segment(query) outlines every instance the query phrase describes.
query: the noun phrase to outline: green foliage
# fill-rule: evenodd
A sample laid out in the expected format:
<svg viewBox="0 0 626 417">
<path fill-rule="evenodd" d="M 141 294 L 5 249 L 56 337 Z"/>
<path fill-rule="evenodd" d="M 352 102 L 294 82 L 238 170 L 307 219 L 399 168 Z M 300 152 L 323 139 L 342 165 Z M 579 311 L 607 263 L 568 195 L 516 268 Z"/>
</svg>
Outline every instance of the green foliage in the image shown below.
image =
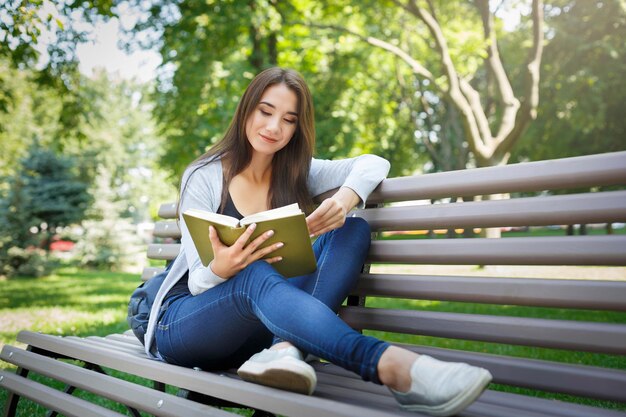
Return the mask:
<svg viewBox="0 0 626 417">
<path fill-rule="evenodd" d="M 626 71 L 626 9 L 622 1 L 593 1 L 554 1 L 547 14 L 547 22 L 551 29 L 553 38 L 546 47 L 543 74 L 540 93 L 542 100 L 536 121 L 527 132 L 513 156 L 517 160 L 540 160 L 607 152 L 626 150 L 626 120 L 623 116 L 626 93 L 624 86 L 624 75 Z"/>
<path fill-rule="evenodd" d="M 73 258 L 79 266 L 119 271 L 132 270 L 138 270 L 144 257 L 138 253 L 145 249 L 137 234 L 136 228 L 132 224 L 129 217 L 124 215 L 124 211 L 128 204 L 118 198 L 112 185 L 111 176 L 104 167 L 100 167 L 92 193 L 96 196 L 94 203 L 89 212 L 90 220 L 83 221 L 80 235 L 74 238 L 77 242 L 73 252 Z"/>
<path fill-rule="evenodd" d="M 403 103 L 397 87 L 397 71 L 406 72 L 406 68 L 399 68 L 398 62 L 387 54 L 332 31 L 317 30 L 298 23 L 304 20 L 318 21 L 331 18 L 339 22 L 349 21 L 360 27 L 375 21 L 377 13 L 384 14 L 392 23 L 399 10 L 377 6 L 365 16 L 360 14 L 370 9 L 342 2 L 332 5 L 310 1 L 300 1 L 289 3 L 257 1 L 199 2 L 169 2 L 154 0 L 146 18 L 133 29 L 141 34 L 137 39 L 154 39 L 150 45 L 159 47 L 164 61 L 157 83 L 155 114 L 163 133 L 168 137 L 163 163 L 174 171 L 176 179 L 187 164 L 213 144 L 225 132 L 241 94 L 254 75 L 266 67 L 276 65 L 293 68 L 301 72 L 311 87 L 316 110 L 317 156 L 325 158 L 345 157 L 366 152 L 377 153 L 390 159 L 395 173 L 412 172 L 420 156 L 411 125 L 410 110 Z M 162 32 L 162 37 L 150 37 L 150 31 Z"/>
<path fill-rule="evenodd" d="M 43 229 L 54 233 L 56 228 L 78 223 L 84 218 L 86 210 L 90 202 L 90 197 L 87 191 L 87 184 L 80 178 L 75 170 L 75 163 L 69 158 L 59 156 L 48 150 L 39 148 L 36 141 L 28 155 L 22 162 L 22 168 L 18 174 L 23 185 L 20 190 L 23 194 L 24 204 L 9 207 L 18 211 L 26 211 L 31 219 Z"/>
<path fill-rule="evenodd" d="M 3 251 L 4 244 L 0 249 L 0 276 L 13 277 L 40 277 L 49 275 L 58 264 L 56 261 L 51 259 L 46 251 L 42 249 L 34 247 L 23 248 L 16 246 L 10 246 L 6 252 Z"/>
<path fill-rule="evenodd" d="M 87 191 L 87 185 L 77 177 L 72 159 L 57 156 L 54 152 L 34 146 L 30 147 L 29 154 L 21 162 L 21 166 L 13 177 L 8 177 L 8 187 L 0 196 L 0 262 L 2 268 L 0 274 L 5 276 L 24 275 L 42 276 L 49 272 L 53 266 L 46 253 L 38 248 L 48 249 L 51 239 L 57 228 L 80 222 L 84 218 L 86 209 L 91 199 Z"/>
</svg>

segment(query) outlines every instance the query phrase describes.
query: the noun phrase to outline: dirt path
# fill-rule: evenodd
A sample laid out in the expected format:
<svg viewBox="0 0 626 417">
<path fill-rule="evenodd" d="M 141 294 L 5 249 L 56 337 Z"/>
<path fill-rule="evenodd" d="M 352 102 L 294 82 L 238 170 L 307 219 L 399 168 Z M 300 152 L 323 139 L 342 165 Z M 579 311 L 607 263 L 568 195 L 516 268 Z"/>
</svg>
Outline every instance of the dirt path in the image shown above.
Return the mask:
<svg viewBox="0 0 626 417">
<path fill-rule="evenodd" d="M 371 273 L 378 273 L 437 275 L 476 276 L 501 277 L 508 277 L 515 278 L 519 277 L 538 278 L 573 279 L 612 280 L 626 281 L 626 267 L 563 266 L 486 266 L 481 269 L 475 266 L 415 265 L 387 265 L 380 264 L 372 266 Z"/>
</svg>

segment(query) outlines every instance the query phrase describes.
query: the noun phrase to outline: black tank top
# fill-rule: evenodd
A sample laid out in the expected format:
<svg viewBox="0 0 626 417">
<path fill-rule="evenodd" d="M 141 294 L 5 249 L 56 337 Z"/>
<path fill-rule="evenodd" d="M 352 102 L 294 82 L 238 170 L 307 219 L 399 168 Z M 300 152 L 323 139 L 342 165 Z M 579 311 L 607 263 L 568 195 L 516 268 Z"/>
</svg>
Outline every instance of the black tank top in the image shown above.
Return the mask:
<svg viewBox="0 0 626 417">
<path fill-rule="evenodd" d="M 190 294 L 188 287 L 188 274 L 185 274 L 169 291 L 164 299 L 165 300 L 171 301 L 173 296 L 178 296 L 184 294 Z M 237 218 L 240 221 L 244 216 L 239 212 L 235 206 L 229 192 L 228 194 L 226 203 L 222 212 L 220 213 L 222 214 Z"/>
</svg>

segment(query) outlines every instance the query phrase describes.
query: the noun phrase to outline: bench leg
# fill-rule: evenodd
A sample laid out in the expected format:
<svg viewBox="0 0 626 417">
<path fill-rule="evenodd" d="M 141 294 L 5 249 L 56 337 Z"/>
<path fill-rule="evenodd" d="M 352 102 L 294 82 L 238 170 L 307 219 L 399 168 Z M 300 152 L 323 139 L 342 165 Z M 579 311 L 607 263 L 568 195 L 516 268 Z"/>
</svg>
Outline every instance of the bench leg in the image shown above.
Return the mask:
<svg viewBox="0 0 626 417">
<path fill-rule="evenodd" d="M 83 368 L 94 371 L 102 374 L 107 375 L 106 371 L 103 368 L 96 364 L 85 362 Z M 133 417 L 141 417 L 140 412 L 136 409 L 129 406 L 125 406 Z M 63 392 L 70 395 L 75 391 L 76 387 L 68 384 L 64 388 Z M 58 417 L 58 411 L 50 410 L 46 413 L 46 417 Z"/>
<path fill-rule="evenodd" d="M 255 411 L 252 416 L 253 417 L 276 417 L 275 415 L 269 412 L 262 410 L 255 410 Z"/>
<path fill-rule="evenodd" d="M 243 408 L 249 408 L 239 404 L 202 394 L 184 389 L 180 388 L 176 395 L 179 397 L 187 399 L 196 402 L 216 407 Z M 254 409 L 253 417 L 276 417 L 274 414 L 261 410 Z"/>
<path fill-rule="evenodd" d="M 17 394 L 10 391 L 8 394 L 6 406 L 4 410 L 3 417 L 15 417 L 18 404 L 21 397 Z M 16 375 L 26 378 L 30 370 L 19 367 L 16 371 Z"/>
</svg>

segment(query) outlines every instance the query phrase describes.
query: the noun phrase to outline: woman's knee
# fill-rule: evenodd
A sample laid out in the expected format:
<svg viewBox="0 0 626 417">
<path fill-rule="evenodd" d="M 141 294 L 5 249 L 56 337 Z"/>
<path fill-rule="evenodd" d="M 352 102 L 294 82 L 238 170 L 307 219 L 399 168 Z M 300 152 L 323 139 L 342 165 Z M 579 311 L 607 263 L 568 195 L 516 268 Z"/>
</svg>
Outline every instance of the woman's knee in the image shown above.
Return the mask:
<svg viewBox="0 0 626 417">
<path fill-rule="evenodd" d="M 371 231 L 369 223 L 364 219 L 360 217 L 347 217 L 344 226 L 348 228 L 351 232 L 355 232 L 360 234 L 369 237 Z"/>
<path fill-rule="evenodd" d="M 349 239 L 352 245 L 359 247 L 364 251 L 368 251 L 371 241 L 371 230 L 369 224 L 365 219 L 358 217 L 348 217 L 342 229 L 344 233 Z"/>
</svg>

